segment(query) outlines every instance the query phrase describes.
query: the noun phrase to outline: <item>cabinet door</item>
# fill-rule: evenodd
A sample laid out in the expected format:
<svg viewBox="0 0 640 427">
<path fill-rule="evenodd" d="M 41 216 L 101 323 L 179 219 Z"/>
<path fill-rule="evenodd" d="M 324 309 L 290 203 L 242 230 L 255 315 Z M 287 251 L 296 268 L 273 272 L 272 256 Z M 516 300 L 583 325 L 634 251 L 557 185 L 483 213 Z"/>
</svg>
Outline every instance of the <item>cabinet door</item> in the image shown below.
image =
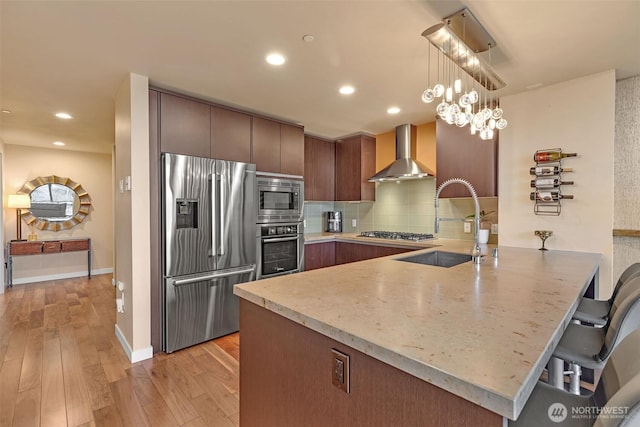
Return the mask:
<svg viewBox="0 0 640 427">
<path fill-rule="evenodd" d="M 392 255 L 399 254 L 412 251 L 414 249 L 403 248 L 384 246 L 377 246 L 377 252 L 376 257 L 382 257 Z"/>
<path fill-rule="evenodd" d="M 320 268 L 322 267 L 321 253 L 322 253 L 321 249 L 322 243 L 315 243 L 311 244 L 305 244 L 304 249 L 304 267 L 305 271 L 308 271 Z"/>
<path fill-rule="evenodd" d="M 325 242 L 323 243 L 314 243 L 305 245 L 305 271 L 328 267 L 335 265 L 335 242 Z"/>
<path fill-rule="evenodd" d="M 335 201 L 348 201 L 375 200 L 375 184 L 368 182 L 368 179 L 375 174 L 375 138 L 363 135 L 347 138 L 346 140 L 336 143 L 336 184 Z"/>
<path fill-rule="evenodd" d="M 204 103 L 164 93 L 160 93 L 160 146 L 162 152 L 166 152 L 204 157 L 210 157 L 210 106 Z"/>
<path fill-rule="evenodd" d="M 220 159 L 248 163 L 251 161 L 251 116 L 238 112 L 217 107 L 211 106 L 211 157 Z"/>
<path fill-rule="evenodd" d="M 477 135 L 471 135 L 467 127 L 463 128 L 449 125 L 439 118 L 436 123 L 437 143 L 436 141 L 437 187 L 448 179 L 456 177 L 465 179 L 473 185 L 478 197 L 497 196 L 498 178 L 497 172 L 498 150 L 498 132 L 495 132 L 494 140 L 483 140 Z M 439 195 L 444 198 L 465 197 L 471 196 L 465 186 L 456 184 L 446 187 Z"/>
<path fill-rule="evenodd" d="M 360 199 L 360 195 L 356 183 L 356 176 L 360 176 L 359 144 L 352 139 L 348 139 L 336 143 L 336 178 L 335 201 L 356 201 Z"/>
<path fill-rule="evenodd" d="M 280 151 L 281 155 L 280 164 L 280 172 L 284 174 L 296 175 L 303 176 L 305 167 L 304 156 L 304 133 L 302 128 L 296 126 L 280 124 Z"/>
<path fill-rule="evenodd" d="M 361 138 L 360 147 L 360 154 L 361 166 L 358 187 L 359 185 L 360 197 L 358 200 L 366 200 L 375 201 L 375 183 L 368 182 L 368 179 L 376 173 L 376 140 L 372 137 L 363 135 Z"/>
<path fill-rule="evenodd" d="M 255 163 L 257 171 L 280 173 L 281 169 L 280 136 L 280 123 L 257 117 L 253 117 L 252 122 L 252 163 Z"/>
<path fill-rule="evenodd" d="M 335 200 L 335 143 L 323 140 L 309 136 L 305 136 L 305 199 L 319 201 L 331 201 Z"/>
<path fill-rule="evenodd" d="M 322 267 L 328 267 L 336 265 L 336 242 L 328 242 L 322 244 L 321 251 L 321 261 Z"/>
<path fill-rule="evenodd" d="M 305 187 L 304 190 L 304 194 L 305 200 L 319 200 L 315 198 L 314 172 L 315 170 L 314 162 L 314 158 L 313 154 L 314 150 L 313 144 L 314 138 L 309 136 L 305 135 L 304 148 L 304 183 Z"/>
</svg>

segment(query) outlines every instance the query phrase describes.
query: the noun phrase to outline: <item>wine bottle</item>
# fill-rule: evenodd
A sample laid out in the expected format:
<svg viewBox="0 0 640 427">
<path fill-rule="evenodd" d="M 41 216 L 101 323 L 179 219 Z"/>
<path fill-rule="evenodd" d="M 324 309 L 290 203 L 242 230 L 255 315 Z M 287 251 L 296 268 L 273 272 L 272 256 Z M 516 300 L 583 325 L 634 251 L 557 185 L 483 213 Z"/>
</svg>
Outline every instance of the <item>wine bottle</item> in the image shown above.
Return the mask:
<svg viewBox="0 0 640 427">
<path fill-rule="evenodd" d="M 557 161 L 563 158 L 570 157 L 576 157 L 578 153 L 563 153 L 559 151 L 539 151 L 534 154 L 534 162 L 546 162 Z"/>
<path fill-rule="evenodd" d="M 557 201 L 561 199 L 572 199 L 575 197 L 572 195 L 565 195 L 560 193 L 556 191 L 539 191 L 535 192 L 530 192 L 530 199 L 542 202 L 548 202 Z"/>
<path fill-rule="evenodd" d="M 530 168 L 530 174 L 538 176 L 555 175 L 565 172 L 573 172 L 573 168 L 562 168 L 558 166 L 538 166 Z"/>
<path fill-rule="evenodd" d="M 530 181 L 532 187 L 539 188 L 537 189 L 544 188 L 556 188 L 561 185 L 572 185 L 575 183 L 572 181 L 561 181 L 558 176 L 548 176 L 550 177 L 537 178 Z"/>
</svg>

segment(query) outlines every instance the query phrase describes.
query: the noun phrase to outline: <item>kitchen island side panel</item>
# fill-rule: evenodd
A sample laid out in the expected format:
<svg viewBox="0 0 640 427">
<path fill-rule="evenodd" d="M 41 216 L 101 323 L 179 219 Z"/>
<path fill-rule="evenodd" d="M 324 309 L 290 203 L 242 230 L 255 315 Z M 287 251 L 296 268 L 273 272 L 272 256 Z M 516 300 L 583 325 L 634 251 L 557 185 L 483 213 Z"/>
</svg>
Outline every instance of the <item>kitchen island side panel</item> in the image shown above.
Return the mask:
<svg viewBox="0 0 640 427">
<path fill-rule="evenodd" d="M 264 426 L 368 426 L 458 426 L 467 425 L 502 426 L 503 418 L 499 415 L 342 344 L 241 298 L 240 303 L 240 422 L 243 427 Z M 332 349 L 336 349 L 350 356 L 350 394 L 345 393 L 332 384 Z"/>
</svg>

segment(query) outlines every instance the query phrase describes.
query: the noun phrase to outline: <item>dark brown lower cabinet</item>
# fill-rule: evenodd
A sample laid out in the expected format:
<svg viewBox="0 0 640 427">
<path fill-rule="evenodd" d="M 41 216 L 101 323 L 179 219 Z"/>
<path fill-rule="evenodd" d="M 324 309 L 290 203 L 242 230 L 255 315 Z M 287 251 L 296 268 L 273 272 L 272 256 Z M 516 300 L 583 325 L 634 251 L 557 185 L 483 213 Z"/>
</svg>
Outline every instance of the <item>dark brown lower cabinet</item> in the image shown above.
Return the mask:
<svg viewBox="0 0 640 427">
<path fill-rule="evenodd" d="M 305 245 L 305 271 L 353 262 L 354 262 L 408 252 L 415 249 L 363 244 L 342 242 L 326 242 L 322 243 L 314 243 Z"/>
<path fill-rule="evenodd" d="M 336 242 L 326 242 L 322 243 L 305 244 L 305 271 L 332 266 L 336 264 L 335 253 Z"/>
<path fill-rule="evenodd" d="M 336 242 L 336 264 L 342 264 L 397 254 L 413 251 L 413 249 L 395 247 L 372 245 L 354 243 Z"/>
</svg>

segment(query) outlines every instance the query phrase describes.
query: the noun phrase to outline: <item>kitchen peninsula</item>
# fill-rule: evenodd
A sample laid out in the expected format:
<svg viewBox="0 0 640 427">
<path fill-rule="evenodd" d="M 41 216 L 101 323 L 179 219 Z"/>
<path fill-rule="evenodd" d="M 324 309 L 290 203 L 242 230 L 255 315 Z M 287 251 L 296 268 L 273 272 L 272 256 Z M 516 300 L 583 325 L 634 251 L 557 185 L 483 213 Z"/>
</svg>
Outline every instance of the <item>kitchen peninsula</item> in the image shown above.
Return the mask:
<svg viewBox="0 0 640 427">
<path fill-rule="evenodd" d="M 234 291 L 241 299 L 241 424 L 246 425 L 502 425 L 503 417 L 515 419 L 520 412 L 584 292 L 590 284 L 596 285 L 600 254 L 499 247 L 499 258 L 485 257 L 479 267 L 470 262 L 447 268 L 397 261 L 409 254 L 396 255 L 238 285 Z M 349 355 L 349 395 L 332 385 L 333 349 Z M 440 246 L 422 251 L 442 250 L 465 253 L 470 243 L 441 240 L 431 242 Z"/>
</svg>

